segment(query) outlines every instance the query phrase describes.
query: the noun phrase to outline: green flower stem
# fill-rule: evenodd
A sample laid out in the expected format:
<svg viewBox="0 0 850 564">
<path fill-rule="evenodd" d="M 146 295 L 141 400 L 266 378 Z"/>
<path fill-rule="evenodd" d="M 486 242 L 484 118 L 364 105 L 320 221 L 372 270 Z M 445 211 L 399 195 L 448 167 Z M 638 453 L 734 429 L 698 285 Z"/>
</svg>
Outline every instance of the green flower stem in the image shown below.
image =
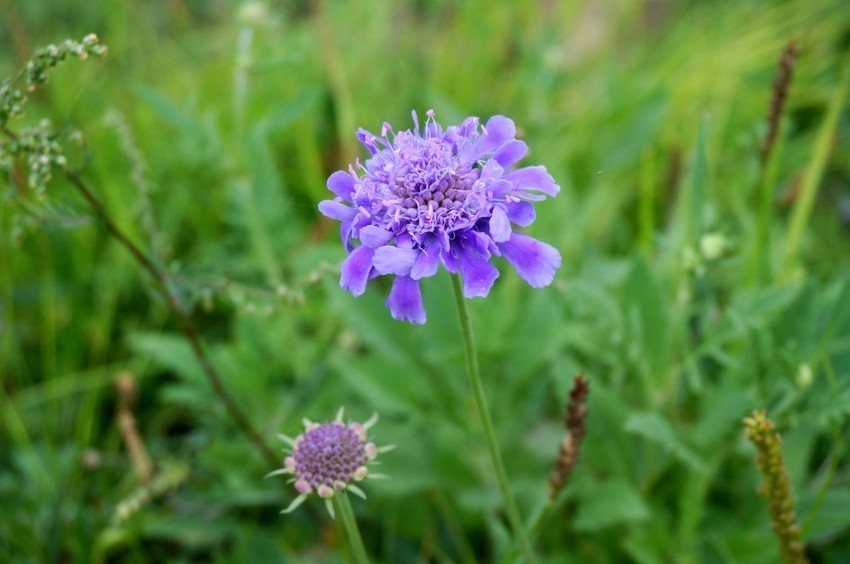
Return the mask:
<svg viewBox="0 0 850 564">
<path fill-rule="evenodd" d="M 474 398 L 484 430 L 487 443 L 503 499 L 508 518 L 521 551 L 529 564 L 536 562 L 534 553 L 522 523 L 517 505 L 511 493 L 509 484 L 503 461 L 499 449 L 484 390 L 479 368 L 472 328 L 469 313 L 463 293 L 461 275 L 453 274 L 452 280 L 465 346 L 466 363 Z"/>
<path fill-rule="evenodd" d="M 368 564 L 369 561 L 362 538 L 359 531 L 350 501 L 346 492 L 338 492 L 333 497 L 333 501 L 337 514 L 342 522 L 346 532 L 354 559 L 357 564 Z"/>
</svg>

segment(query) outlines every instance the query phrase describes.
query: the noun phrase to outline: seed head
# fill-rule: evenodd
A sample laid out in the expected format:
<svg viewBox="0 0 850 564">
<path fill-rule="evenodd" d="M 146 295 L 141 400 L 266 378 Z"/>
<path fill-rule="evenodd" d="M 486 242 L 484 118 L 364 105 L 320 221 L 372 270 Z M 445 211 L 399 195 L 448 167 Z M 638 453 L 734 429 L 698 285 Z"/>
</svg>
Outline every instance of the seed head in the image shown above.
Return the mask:
<svg viewBox="0 0 850 564">
<path fill-rule="evenodd" d="M 316 423 L 304 420 L 305 431 L 293 439 L 285 436 L 279 437 L 292 448 L 284 459 L 282 468 L 271 473 L 267 476 L 286 474 L 292 475 L 291 482 L 300 495 L 281 513 L 289 513 L 295 509 L 313 493 L 326 500 L 327 509 L 333 518 L 334 513 L 330 501 L 336 493 L 348 490 L 365 499 L 365 494 L 355 483 L 368 478 L 383 478 L 387 476 L 369 473 L 368 466 L 376 461 L 378 454 L 391 450 L 394 446 L 378 447 L 368 439 L 367 432 L 377 421 L 377 413 L 364 423 L 342 421 L 343 411 L 341 408 L 336 419 L 325 423 Z"/>
</svg>

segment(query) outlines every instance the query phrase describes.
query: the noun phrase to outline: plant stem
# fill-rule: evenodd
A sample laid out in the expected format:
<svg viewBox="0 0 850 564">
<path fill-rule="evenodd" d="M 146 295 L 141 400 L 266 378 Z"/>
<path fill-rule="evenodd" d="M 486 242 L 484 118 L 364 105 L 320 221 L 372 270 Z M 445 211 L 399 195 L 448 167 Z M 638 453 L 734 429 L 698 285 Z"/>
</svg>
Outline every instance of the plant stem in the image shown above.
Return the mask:
<svg viewBox="0 0 850 564">
<path fill-rule="evenodd" d="M 66 170 L 66 177 L 84 198 L 96 215 L 103 223 L 109 233 L 115 237 L 129 252 L 138 263 L 154 279 L 155 285 L 165 300 L 169 310 L 178 323 L 215 394 L 223 403 L 228 413 L 242 432 L 257 448 L 270 466 L 280 465 L 280 458 L 267 444 L 253 426 L 248 418 L 227 390 L 220 375 L 213 365 L 203 347 L 197 330 L 189 315 L 170 288 L 167 274 L 150 259 L 118 226 L 111 218 L 103 203 L 98 199 L 79 175 Z"/>
<path fill-rule="evenodd" d="M 333 496 L 334 505 L 346 531 L 353 557 L 357 564 L 368 564 L 369 560 L 365 548 L 348 496 L 346 492 L 339 492 Z"/>
<path fill-rule="evenodd" d="M 481 378 L 472 328 L 469 313 L 463 293 L 462 282 L 459 274 L 453 274 L 452 281 L 465 347 L 466 364 L 475 401 L 483 426 L 488 447 L 496 474 L 507 516 L 521 551 L 529 564 L 536 562 L 533 550 L 527 536 L 520 517 L 518 507 L 511 493 L 507 476 L 498 446 Z"/>
</svg>

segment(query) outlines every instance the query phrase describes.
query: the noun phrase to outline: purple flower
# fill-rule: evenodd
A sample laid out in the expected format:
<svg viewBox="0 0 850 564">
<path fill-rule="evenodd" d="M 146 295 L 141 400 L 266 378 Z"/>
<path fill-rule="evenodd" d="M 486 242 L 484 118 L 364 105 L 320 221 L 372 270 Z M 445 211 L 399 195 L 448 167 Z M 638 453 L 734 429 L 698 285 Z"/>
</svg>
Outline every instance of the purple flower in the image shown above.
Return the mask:
<svg viewBox="0 0 850 564">
<path fill-rule="evenodd" d="M 377 447 L 367 439 L 367 431 L 378 420 L 377 413 L 364 424 L 353 422 L 346 424 L 342 422 L 343 411 L 341 408 L 336 419 L 330 422 L 319 424 L 304 420 L 305 432 L 292 439 L 282 435 L 278 436 L 291 447 L 291 452 L 284 459 L 283 468 L 269 473 L 267 477 L 290 473 L 299 496 L 281 513 L 288 513 L 299 507 L 309 495 L 315 493 L 326 500 L 327 509 L 333 518 L 334 513 L 330 500 L 337 491 L 348 490 L 365 499 L 365 494 L 354 484 L 368 477 L 375 478 L 387 477 L 379 474 L 369 474 L 367 466 L 375 461 L 378 454 L 390 450 L 395 446 Z"/>
<path fill-rule="evenodd" d="M 443 129 L 429 109 L 424 131 L 420 132 L 417 114 L 413 112 L 414 129 L 392 133 L 391 125 L 384 123 L 380 138 L 360 128 L 356 136 L 371 154 L 364 164 L 358 162 L 347 171 L 337 171 L 328 178 L 327 186 L 337 197 L 319 203 L 319 212 L 341 222 L 341 236 L 349 254 L 341 268 L 341 286 L 356 296 L 364 293 L 368 280 L 380 275 L 396 276 L 386 303 L 395 319 L 416 323 L 426 322 L 419 281 L 436 273 L 441 263 L 450 273 L 461 273 L 465 298 L 487 295 L 499 273 L 489 258 L 502 255 L 533 288 L 549 285 L 562 260 L 556 248 L 513 230 L 513 225 L 526 227 L 535 220 L 534 202 L 558 194 L 559 188 L 542 165 L 509 169 L 527 154 L 527 144 L 515 138 L 515 122 L 504 116 L 492 116 L 483 127 L 477 118 L 469 117 L 460 125 Z"/>
</svg>

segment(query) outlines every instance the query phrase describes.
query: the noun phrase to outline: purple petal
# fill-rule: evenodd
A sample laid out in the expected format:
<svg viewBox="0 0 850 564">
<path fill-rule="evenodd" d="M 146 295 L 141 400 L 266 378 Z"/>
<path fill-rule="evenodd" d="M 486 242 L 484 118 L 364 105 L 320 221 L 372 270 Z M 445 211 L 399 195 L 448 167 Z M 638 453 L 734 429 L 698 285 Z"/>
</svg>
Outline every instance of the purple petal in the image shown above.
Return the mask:
<svg viewBox="0 0 850 564">
<path fill-rule="evenodd" d="M 391 274 L 408 276 L 421 251 L 417 249 L 409 248 L 401 248 L 389 245 L 376 248 L 373 259 L 373 265 L 380 274 Z"/>
<path fill-rule="evenodd" d="M 385 304 L 390 310 L 393 318 L 397 320 L 418 324 L 423 324 L 426 320 L 426 315 L 422 300 L 420 285 L 418 281 L 406 276 L 397 276 L 394 281 L 392 288 Z"/>
<path fill-rule="evenodd" d="M 414 127 L 413 131 L 416 136 L 419 136 L 419 122 L 417 113 L 414 108 L 411 113 L 412 115 L 412 119 L 414 123 Z"/>
<path fill-rule="evenodd" d="M 536 216 L 534 205 L 527 201 L 521 201 L 517 202 L 507 202 L 507 213 L 510 221 L 519 226 L 529 226 L 534 220 Z"/>
<path fill-rule="evenodd" d="M 400 233 L 396 234 L 395 242 L 397 247 L 408 249 L 413 248 L 414 244 L 414 241 L 411 235 L 407 231 L 403 231 Z"/>
<path fill-rule="evenodd" d="M 518 169 L 510 172 L 503 177 L 517 184 L 517 190 L 522 191 L 533 190 L 541 192 L 549 196 L 554 196 L 558 193 L 560 189 L 544 166 L 531 166 Z"/>
<path fill-rule="evenodd" d="M 341 287 L 350 292 L 356 297 L 364 293 L 372 266 L 372 258 L 375 250 L 365 245 L 361 245 L 353 250 L 342 264 L 341 269 L 341 276 L 340 283 Z"/>
<path fill-rule="evenodd" d="M 349 221 L 343 221 L 340 225 L 340 236 L 345 246 L 347 252 L 349 253 L 355 248 L 351 241 L 352 229 L 352 223 Z"/>
<path fill-rule="evenodd" d="M 493 241 L 492 237 L 484 233 L 474 230 L 469 230 L 464 233 L 463 242 L 463 246 L 467 248 L 471 248 L 485 259 L 489 259 L 491 253 L 498 252 L 498 248 Z"/>
<path fill-rule="evenodd" d="M 327 187 L 339 197 L 347 201 L 351 201 L 351 193 L 354 191 L 355 181 L 351 174 L 341 171 L 334 172 L 327 180 Z"/>
<path fill-rule="evenodd" d="M 410 274 L 411 278 L 417 280 L 435 275 L 438 269 L 441 244 L 436 238 L 432 238 L 425 244 L 425 248 L 420 254 L 412 268 Z"/>
<path fill-rule="evenodd" d="M 365 245 L 374 249 L 386 244 L 393 238 L 394 234 L 380 227 L 369 225 L 363 227 L 359 232 L 359 240 Z"/>
<path fill-rule="evenodd" d="M 495 280 L 499 277 L 499 270 L 486 259 L 470 251 L 460 252 L 459 259 L 459 269 L 464 285 L 464 298 L 486 297 Z"/>
<path fill-rule="evenodd" d="M 447 252 L 450 250 L 451 242 L 448 232 L 444 229 L 439 229 L 436 234 L 441 246 L 442 251 Z"/>
<path fill-rule="evenodd" d="M 515 185 L 508 180 L 500 179 L 488 185 L 486 189 L 492 193 L 494 198 L 500 199 L 511 193 L 515 192 Z"/>
<path fill-rule="evenodd" d="M 494 183 L 503 177 L 505 171 L 501 164 L 493 159 L 487 160 L 482 168 L 479 176 L 479 180 L 488 184 Z"/>
<path fill-rule="evenodd" d="M 506 241 L 510 238 L 511 232 L 510 222 L 504 209 L 499 204 L 493 208 L 489 223 L 490 235 L 494 241 L 498 243 Z"/>
<path fill-rule="evenodd" d="M 473 135 L 477 130 L 479 125 L 479 118 L 471 116 L 465 119 L 459 127 L 454 127 L 457 131 L 457 135 L 461 137 L 469 137 Z"/>
<path fill-rule="evenodd" d="M 457 256 L 457 250 L 454 245 L 447 250 L 442 250 L 440 254 L 441 260 L 447 271 L 453 274 L 458 272 L 459 266 L 459 260 Z"/>
<path fill-rule="evenodd" d="M 371 133 L 363 128 L 359 128 L 356 134 L 357 139 L 365 146 L 370 153 L 374 155 L 378 152 L 377 142 L 377 138 Z"/>
<path fill-rule="evenodd" d="M 433 121 L 428 121 L 425 126 L 425 133 L 424 137 L 431 138 L 440 138 L 443 134 L 443 130 L 442 126 L 438 123 Z"/>
<path fill-rule="evenodd" d="M 500 249 L 507 260 L 516 270 L 519 275 L 531 286 L 537 288 L 547 286 L 553 281 L 555 272 L 561 263 L 561 257 L 557 249 L 545 243 L 541 242 L 526 235 L 514 232 L 508 241 L 499 244 Z"/>
<path fill-rule="evenodd" d="M 507 168 L 511 166 L 526 156 L 528 152 L 528 148 L 525 142 L 513 139 L 504 144 L 504 145 L 494 152 L 493 157 L 502 167 Z"/>
<path fill-rule="evenodd" d="M 484 127 L 485 133 L 481 136 L 476 144 L 476 152 L 479 158 L 484 155 L 491 153 L 503 145 L 514 137 L 516 130 L 513 120 L 501 115 L 497 115 L 490 118 Z"/>
<path fill-rule="evenodd" d="M 320 212 L 327 217 L 341 221 L 350 221 L 356 216 L 357 210 L 342 203 L 332 200 L 324 200 L 317 205 Z"/>
</svg>

